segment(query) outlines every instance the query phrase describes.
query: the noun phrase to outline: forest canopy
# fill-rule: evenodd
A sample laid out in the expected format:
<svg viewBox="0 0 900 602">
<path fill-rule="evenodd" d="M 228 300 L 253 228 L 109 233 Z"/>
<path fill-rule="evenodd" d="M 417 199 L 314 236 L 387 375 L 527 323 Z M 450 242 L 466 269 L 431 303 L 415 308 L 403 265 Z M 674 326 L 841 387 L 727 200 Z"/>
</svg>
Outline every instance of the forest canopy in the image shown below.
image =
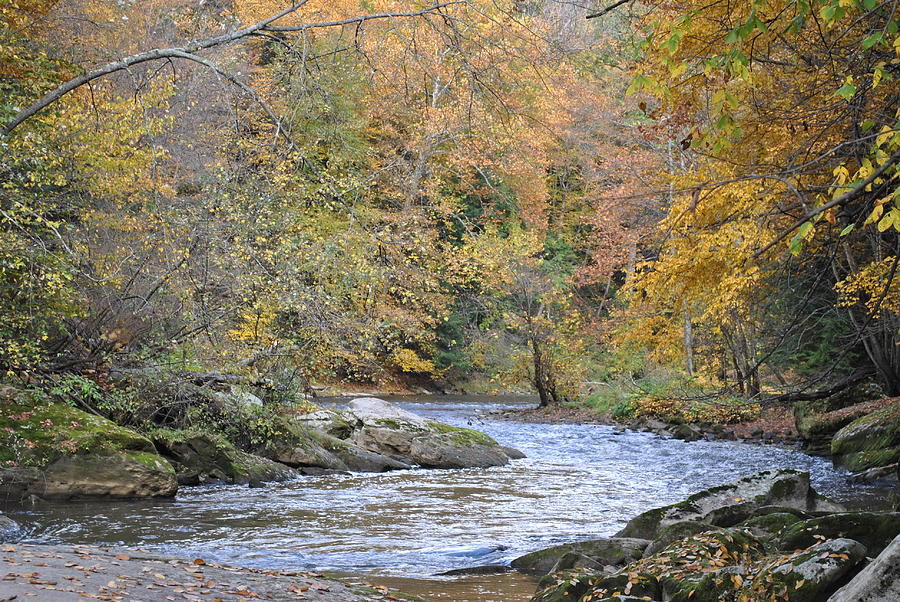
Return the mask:
<svg viewBox="0 0 900 602">
<path fill-rule="evenodd" d="M 305 392 L 330 381 L 537 391 L 544 406 L 586 395 L 586 385 L 663 373 L 692 395 L 749 401 L 814 399 L 871 378 L 889 395 L 900 395 L 900 286 L 896 279 L 900 240 L 898 89 L 900 38 L 894 3 L 869 0 L 631 1 L 601 5 L 563 1 L 242 0 L 202 3 L 173 0 L 15 0 L 0 7 L 0 367 L 9 380 L 85 378 L 103 385 L 110 371 L 157 369 L 186 374 L 241 373 L 277 391 Z"/>
</svg>

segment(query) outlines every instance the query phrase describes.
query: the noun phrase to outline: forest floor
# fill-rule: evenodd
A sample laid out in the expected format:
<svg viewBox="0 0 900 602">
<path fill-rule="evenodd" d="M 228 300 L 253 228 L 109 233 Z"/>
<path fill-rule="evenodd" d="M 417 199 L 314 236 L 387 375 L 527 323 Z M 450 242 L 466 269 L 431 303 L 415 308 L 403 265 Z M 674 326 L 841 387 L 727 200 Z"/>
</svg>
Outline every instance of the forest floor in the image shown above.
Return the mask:
<svg viewBox="0 0 900 602">
<path fill-rule="evenodd" d="M 327 602 L 349 602 L 416 599 L 382 587 L 361 584 L 351 586 L 311 573 L 285 572 L 233 567 L 199 559 L 189 560 L 160 555 L 146 551 L 76 545 L 42 545 L 16 544 L 0 546 L 0 602 L 19 601 L 62 602 L 88 599 L 119 601 L 166 602 L 176 600 L 199 601 L 301 600 Z"/>
</svg>

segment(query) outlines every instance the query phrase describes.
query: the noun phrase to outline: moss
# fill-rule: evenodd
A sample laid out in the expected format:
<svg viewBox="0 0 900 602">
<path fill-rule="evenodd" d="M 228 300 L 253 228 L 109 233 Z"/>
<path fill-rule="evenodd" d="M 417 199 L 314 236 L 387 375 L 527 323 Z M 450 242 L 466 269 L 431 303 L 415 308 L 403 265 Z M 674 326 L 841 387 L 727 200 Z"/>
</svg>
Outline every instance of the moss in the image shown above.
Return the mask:
<svg viewBox="0 0 900 602">
<path fill-rule="evenodd" d="M 850 513 L 839 513 L 797 522 L 786 526 L 779 534 L 778 544 L 781 549 L 790 550 L 804 548 L 813 544 L 821 539 L 848 538 L 858 541 L 866 546 L 868 555 L 874 557 L 889 544 L 900 531 L 900 513 L 887 513 L 854 512 Z"/>
<path fill-rule="evenodd" d="M 499 444 L 486 434 L 476 430 L 452 426 L 442 423 L 434 422 L 429 425 L 432 430 L 442 434 L 450 434 L 453 441 L 458 444 L 466 446 L 475 445 L 495 446 Z"/>
<path fill-rule="evenodd" d="M 900 402 L 857 419 L 839 431 L 831 442 L 831 450 L 837 462 L 845 465 L 848 469 L 856 471 L 887 465 L 900 460 Z"/>
<path fill-rule="evenodd" d="M 156 470 L 174 475 L 175 473 L 174 467 L 167 461 L 159 455 L 155 453 L 141 452 L 128 452 L 128 457 L 135 461 L 144 465 L 154 470 Z"/>
<path fill-rule="evenodd" d="M 42 467 L 61 457 L 77 454 L 110 454 L 125 450 L 155 454 L 156 450 L 150 440 L 107 419 L 87 413 L 62 403 L 48 402 L 44 396 L 21 392 L 11 398 L 0 400 L 0 465 L 12 466 L 16 465 Z"/>
</svg>

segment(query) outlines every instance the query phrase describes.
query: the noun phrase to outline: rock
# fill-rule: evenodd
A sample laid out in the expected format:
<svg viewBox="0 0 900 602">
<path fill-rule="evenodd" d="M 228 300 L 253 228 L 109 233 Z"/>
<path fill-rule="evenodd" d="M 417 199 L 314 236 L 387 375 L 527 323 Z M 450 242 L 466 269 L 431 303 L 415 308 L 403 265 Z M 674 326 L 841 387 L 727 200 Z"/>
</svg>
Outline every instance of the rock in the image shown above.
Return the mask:
<svg viewBox="0 0 900 602">
<path fill-rule="evenodd" d="M 766 539 L 770 539 L 787 528 L 796 523 L 801 521 L 801 518 L 792 513 L 782 512 L 775 512 L 757 516 L 741 523 L 739 526 L 748 529 L 755 537 Z"/>
<path fill-rule="evenodd" d="M 866 408 L 867 403 L 859 404 L 845 408 L 836 403 L 821 402 L 800 402 L 794 406 L 794 419 L 797 430 L 800 435 L 807 443 L 806 451 L 810 454 L 828 456 L 831 451 L 831 441 L 834 435 L 842 428 L 868 412 Z"/>
<path fill-rule="evenodd" d="M 451 570 L 437 574 L 443 576 L 485 575 L 490 575 L 506 573 L 512 570 L 510 566 L 498 564 L 491 564 Z"/>
<path fill-rule="evenodd" d="M 834 589 L 842 578 L 858 565 L 865 556 L 866 551 L 865 546 L 854 540 L 841 538 L 820 543 L 786 558 L 776 566 L 761 570 L 753 579 L 749 590 L 778 596 L 789 595 L 790 600 L 796 602 L 819 602 L 826 599 L 830 591 Z"/>
<path fill-rule="evenodd" d="M 424 418 L 398 407 L 383 400 L 371 397 L 362 397 L 351 400 L 347 407 L 347 412 L 366 426 L 381 426 L 388 424 L 397 428 L 410 428 L 427 429 L 430 422 Z"/>
<path fill-rule="evenodd" d="M 659 597 L 660 587 L 656 578 L 652 575 L 638 574 L 595 575 L 582 573 L 557 573 L 543 578 L 539 585 L 540 590 L 531 602 L 554 602 L 608 599 L 627 599 L 650 600 Z"/>
<path fill-rule="evenodd" d="M 338 439 L 345 439 L 349 438 L 354 428 L 356 418 L 348 413 L 326 408 L 320 408 L 315 411 L 305 414 L 292 415 L 289 419 L 289 423 L 322 433 Z"/>
<path fill-rule="evenodd" d="M 509 459 L 515 460 L 516 459 L 523 459 L 527 457 L 524 453 L 517 449 L 510 447 L 501 445 L 500 447 L 501 451 L 507 455 Z"/>
<path fill-rule="evenodd" d="M 23 531 L 19 524 L 4 515 L 0 514 L 0 543 L 10 542 L 15 540 L 22 536 Z"/>
<path fill-rule="evenodd" d="M 687 520 L 708 523 L 716 526 L 730 527 L 750 518 L 762 506 L 777 505 L 806 510 L 820 510 L 841 511 L 842 507 L 819 495 L 809 486 L 809 473 L 793 470 L 783 469 L 764 471 L 738 480 L 732 483 L 711 488 L 692 495 L 683 502 L 645 512 L 632 519 L 616 536 L 655 539 L 663 528 L 674 523 Z"/>
<path fill-rule="evenodd" d="M 728 566 L 704 574 L 698 579 L 685 580 L 684 582 L 670 581 L 666 584 L 671 588 L 678 588 L 669 598 L 672 602 L 716 602 L 733 599 L 733 592 L 737 579 L 743 580 L 746 573 L 745 566 Z"/>
<path fill-rule="evenodd" d="M 228 392 L 210 391 L 209 394 L 224 410 L 243 410 L 263 407 L 263 401 L 256 395 L 248 391 L 243 390 L 239 387 L 232 385 Z"/>
<path fill-rule="evenodd" d="M 604 565 L 594 559 L 577 552 L 567 552 L 560 557 L 548 573 L 556 573 L 566 571 L 574 571 L 578 570 L 599 573 L 604 571 Z"/>
<path fill-rule="evenodd" d="M 900 535 L 898 535 L 877 557 L 848 583 L 828 598 L 828 602 L 895 602 L 900 599 Z"/>
<path fill-rule="evenodd" d="M 698 597 L 705 602 L 718 602 L 722 590 L 715 580 L 733 571 L 742 572 L 741 567 L 757 561 L 765 555 L 765 545 L 746 531 L 735 529 L 719 529 L 695 535 L 673 542 L 657 553 L 622 569 L 623 574 L 642 573 L 654 575 L 660 583 L 662 600 L 693 600 Z M 706 576 L 715 573 L 712 577 Z"/>
<path fill-rule="evenodd" d="M 448 432 L 419 436 L 412 440 L 405 456 L 421 466 L 428 468 L 442 468 L 446 469 L 478 467 L 482 468 L 505 465 L 509 462 L 509 458 L 498 444 L 491 445 L 480 443 L 469 439 L 464 435 Z"/>
<path fill-rule="evenodd" d="M 178 486 L 173 467 L 165 459 L 154 453 L 129 451 L 108 455 L 69 456 L 60 458 L 45 468 L 42 479 L 32 484 L 28 492 L 47 500 L 76 500 L 90 498 L 130 499 L 135 498 L 174 497 Z"/>
<path fill-rule="evenodd" d="M 831 442 L 831 451 L 836 464 L 840 464 L 855 472 L 896 463 L 900 458 L 900 401 L 855 420 L 837 432 Z"/>
<path fill-rule="evenodd" d="M 900 481 L 900 463 L 895 463 L 887 466 L 873 468 L 851 475 L 850 480 L 856 483 L 868 483 L 882 481 L 890 482 L 896 484 Z"/>
<path fill-rule="evenodd" d="M 653 555 L 660 551 L 675 541 L 697 534 L 718 528 L 708 523 L 696 521 L 680 521 L 669 525 L 662 529 L 659 534 L 647 547 L 644 552 L 643 556 L 648 557 Z"/>
<path fill-rule="evenodd" d="M 778 536 L 776 544 L 779 549 L 790 550 L 805 548 L 823 539 L 848 538 L 859 542 L 865 546 L 868 554 L 874 556 L 880 553 L 900 532 L 900 512 L 886 513 L 858 512 L 832 514 L 793 523 L 785 528 Z"/>
<path fill-rule="evenodd" d="M 671 430 L 673 437 L 679 439 L 687 441 L 695 441 L 704 438 L 703 433 L 697 428 L 692 425 L 686 424 L 680 424 L 673 427 Z"/>
<path fill-rule="evenodd" d="M 0 465 L 7 464 L 0 471 L 0 495 L 8 499 L 18 500 L 30 496 L 59 500 L 64 499 L 166 497 L 176 494 L 177 483 L 172 466 L 158 454 L 152 442 L 143 436 L 101 417 L 81 411 L 67 404 L 52 402 L 40 392 L 8 388 L 0 401 Z"/>
<path fill-rule="evenodd" d="M 265 482 L 287 480 L 297 477 L 298 473 L 282 463 L 241 451 L 222 438 L 206 433 L 195 433 L 183 431 L 168 431 L 160 430 L 153 434 L 154 440 L 164 455 L 170 458 L 179 469 L 179 475 L 182 482 L 196 484 L 215 482 L 231 484 L 257 484 Z"/>
<path fill-rule="evenodd" d="M 623 565 L 640 558 L 649 543 L 647 540 L 630 538 L 605 538 L 564 544 L 533 552 L 515 559 L 511 563 L 512 568 L 525 572 L 536 574 L 547 574 L 564 554 L 575 553 L 588 557 L 601 565 Z"/>
<path fill-rule="evenodd" d="M 370 398 L 352 400 L 348 406 L 348 413 L 356 418 L 357 424 L 350 438 L 351 442 L 366 450 L 389 457 L 406 464 L 415 464 L 430 468 L 460 468 L 500 466 L 509 463 L 509 457 L 493 438 L 477 431 L 448 425 L 420 417 L 379 399 Z"/>
</svg>

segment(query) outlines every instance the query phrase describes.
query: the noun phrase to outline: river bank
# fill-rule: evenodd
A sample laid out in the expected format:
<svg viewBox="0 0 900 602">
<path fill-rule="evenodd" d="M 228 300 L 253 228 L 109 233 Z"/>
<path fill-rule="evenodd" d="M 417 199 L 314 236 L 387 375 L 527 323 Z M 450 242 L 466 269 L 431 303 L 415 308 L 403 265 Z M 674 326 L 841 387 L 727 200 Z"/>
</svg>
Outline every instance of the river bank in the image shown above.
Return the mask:
<svg viewBox="0 0 900 602">
<path fill-rule="evenodd" d="M 178 599 L 183 600 L 304 600 L 324 602 L 362 602 L 384 600 L 419 600 L 415 597 L 387 589 L 358 583 L 351 585 L 327 578 L 321 574 L 257 569 L 225 565 L 197 558 L 187 559 L 151 553 L 147 550 L 88 546 L 16 544 L 0 546 L 0 602 L 15 600 L 32 600 L 36 602 L 62 602 L 88 599 L 109 600 L 141 600 L 145 602 L 165 602 Z"/>
<path fill-rule="evenodd" d="M 526 600 L 534 591 L 534 581 L 518 579 L 517 575 L 450 577 L 437 574 L 483 564 L 507 564 L 523 554 L 560 544 L 616 534 L 633 517 L 650 508 L 679 501 L 697 491 L 775 466 L 808 471 L 816 489 L 858 510 L 886 510 L 890 491 L 847 482 L 847 472 L 834 468 L 829 460 L 808 456 L 794 447 L 743 444 L 735 441 L 686 441 L 604 425 L 532 423 L 500 419 L 499 412 L 522 411 L 534 406 L 533 399 L 432 395 L 390 400 L 405 410 L 455 426 L 476 429 L 501 442 L 521 449 L 528 457 L 489 469 L 435 470 L 418 469 L 388 472 L 310 475 L 255 487 L 215 484 L 182 488 L 175 498 L 131 502 L 53 503 L 8 507 L 7 514 L 23 526 L 27 543 L 114 545 L 262 570 L 309 571 L 386 585 L 436 600 L 509 602 Z M 332 400 L 340 409 L 348 400 Z"/>
</svg>

